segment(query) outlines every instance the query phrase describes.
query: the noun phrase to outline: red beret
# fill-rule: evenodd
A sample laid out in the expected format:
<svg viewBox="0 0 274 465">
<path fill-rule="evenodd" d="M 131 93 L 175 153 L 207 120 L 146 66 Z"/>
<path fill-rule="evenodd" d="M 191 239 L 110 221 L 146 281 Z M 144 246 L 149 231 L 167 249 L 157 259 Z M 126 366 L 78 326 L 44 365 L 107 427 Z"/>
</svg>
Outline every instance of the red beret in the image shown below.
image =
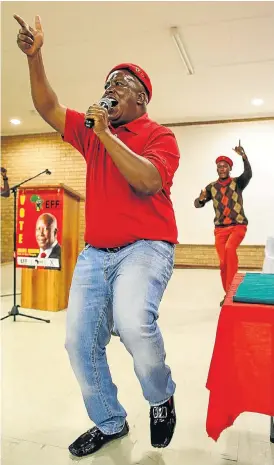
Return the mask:
<svg viewBox="0 0 274 465">
<path fill-rule="evenodd" d="M 228 163 L 231 168 L 233 167 L 233 161 L 228 157 L 222 155 L 220 156 L 216 159 L 216 164 L 217 164 L 223 161 L 227 163 Z"/>
<path fill-rule="evenodd" d="M 125 69 L 128 70 L 138 78 L 142 83 L 146 89 L 148 94 L 148 101 L 150 101 L 152 96 L 152 85 L 149 77 L 145 71 L 139 66 L 131 63 L 122 63 L 112 68 L 110 72 L 108 74 L 106 79 L 108 79 L 109 75 L 113 72 L 117 70 Z"/>
</svg>

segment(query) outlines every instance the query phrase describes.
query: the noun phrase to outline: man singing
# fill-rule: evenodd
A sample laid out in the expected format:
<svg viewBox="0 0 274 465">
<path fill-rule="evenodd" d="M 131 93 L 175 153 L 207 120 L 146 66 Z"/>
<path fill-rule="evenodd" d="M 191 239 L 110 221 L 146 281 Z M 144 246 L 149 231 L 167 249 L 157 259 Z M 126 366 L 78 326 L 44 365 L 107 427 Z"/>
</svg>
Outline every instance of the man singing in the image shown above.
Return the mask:
<svg viewBox="0 0 274 465">
<path fill-rule="evenodd" d="M 219 258 L 222 283 L 226 294 L 229 289 L 232 281 L 238 269 L 238 262 L 237 249 L 243 240 L 246 234 L 248 221 L 244 213 L 242 193 L 252 177 L 252 172 L 251 167 L 245 152 L 239 141 L 239 146 L 236 146 L 233 150 L 242 157 L 244 165 L 244 172 L 238 177 L 232 179 L 230 175 L 233 165 L 232 160 L 225 156 L 220 156 L 216 159 L 218 180 L 211 183 L 201 192 L 199 197 L 195 200 L 194 204 L 196 208 L 202 208 L 208 201 L 212 200 L 215 213 L 215 217 L 214 221 L 215 227 L 215 245 Z M 222 307 L 224 299 L 219 303 Z"/>
<path fill-rule="evenodd" d="M 126 62 L 111 69 L 106 78 L 104 97 L 111 99 L 113 104 L 109 111 L 97 104 L 91 105 L 85 115 L 66 108 L 60 104 L 46 77 L 42 60 L 41 49 L 44 39 L 40 18 L 36 17 L 34 30 L 19 17 L 14 15 L 21 27 L 17 40 L 19 48 L 28 56 L 32 96 L 35 107 L 43 118 L 83 155 L 87 165 L 86 192 L 86 213 L 85 248 L 79 255 L 72 282 L 67 317 L 67 333 L 66 344 L 72 367 L 78 380 L 89 417 L 96 425 L 78 438 L 69 448 L 72 454 L 79 457 L 94 453 L 109 441 L 128 435 L 127 413 L 117 398 L 117 389 L 112 380 L 106 357 L 106 346 L 109 342 L 113 325 L 122 342 L 133 358 L 134 369 L 144 395 L 150 406 L 151 443 L 155 447 L 166 447 L 172 439 L 176 421 L 173 396 L 175 388 L 170 369 L 165 363 L 165 352 L 163 340 L 157 322 L 159 305 L 173 270 L 175 244 L 177 240 L 177 229 L 170 194 L 174 174 L 179 165 L 179 150 L 173 133 L 149 119 L 145 108 L 152 96 L 152 87 L 148 75 L 138 66 Z M 94 120 L 93 130 L 84 126 L 87 119 Z"/>
</svg>

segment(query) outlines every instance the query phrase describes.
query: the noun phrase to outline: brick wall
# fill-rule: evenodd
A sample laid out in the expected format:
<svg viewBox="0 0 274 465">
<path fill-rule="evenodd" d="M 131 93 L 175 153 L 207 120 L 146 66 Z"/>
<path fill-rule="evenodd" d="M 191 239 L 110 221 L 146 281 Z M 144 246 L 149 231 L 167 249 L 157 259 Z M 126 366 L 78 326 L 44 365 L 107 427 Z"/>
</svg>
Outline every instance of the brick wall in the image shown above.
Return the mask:
<svg viewBox="0 0 274 465">
<path fill-rule="evenodd" d="M 25 179 L 35 175 L 47 168 L 53 173 L 49 176 L 44 174 L 28 184 L 50 184 L 63 183 L 85 196 L 85 177 L 86 165 L 80 154 L 68 144 L 63 142 L 60 136 L 56 133 L 40 134 L 10 137 L 12 136 L 2 137 L 2 157 L 1 166 L 7 167 L 10 186 L 20 182 Z M 1 199 L 1 235 L 2 249 L 1 262 L 12 261 L 12 251 L 13 247 L 12 230 L 13 195 L 8 198 Z M 79 236 L 79 247 L 83 248 L 84 218 L 84 202 L 81 202 L 81 214 Z"/>
<path fill-rule="evenodd" d="M 176 267 L 181 268 L 193 267 L 210 268 L 218 268 L 219 266 L 218 257 L 214 245 L 198 245 L 180 244 L 176 247 L 175 260 Z M 238 253 L 239 259 L 239 268 L 248 269 L 256 269 L 261 270 L 263 265 L 264 255 L 264 246 L 257 246 L 248 245 L 244 246 L 240 246 Z"/>
<path fill-rule="evenodd" d="M 30 177 L 47 168 L 52 171 L 52 176 L 43 175 L 30 183 L 36 184 L 63 183 L 85 196 L 85 163 L 79 153 L 61 140 L 60 136 L 55 133 L 48 134 L 2 137 L 2 159 L 1 166 L 7 167 L 10 186 Z M 178 245 L 176 251 L 176 265 L 184 267 L 218 267 L 218 261 L 214 247 L 209 245 Z M 1 205 L 2 209 L 1 234 L 2 249 L 1 262 L 7 262 L 12 260 L 12 228 L 13 196 L 7 199 L 2 199 Z M 244 268 L 261 268 L 264 254 L 264 247 L 258 246 L 242 246 L 239 251 L 240 261 L 240 266 Z M 81 214 L 79 236 L 79 248 L 83 248 L 84 220 L 84 203 L 81 203 Z"/>
</svg>

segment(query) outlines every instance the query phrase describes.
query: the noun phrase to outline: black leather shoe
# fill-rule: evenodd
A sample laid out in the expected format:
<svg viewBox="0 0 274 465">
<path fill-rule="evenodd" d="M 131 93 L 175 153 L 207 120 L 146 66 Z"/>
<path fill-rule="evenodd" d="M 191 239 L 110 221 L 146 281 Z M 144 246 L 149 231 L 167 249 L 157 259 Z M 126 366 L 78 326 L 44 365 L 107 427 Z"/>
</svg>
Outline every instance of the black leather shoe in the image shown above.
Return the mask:
<svg viewBox="0 0 274 465">
<path fill-rule="evenodd" d="M 96 452 L 103 446 L 109 442 L 127 435 L 129 431 L 129 427 L 126 421 L 124 427 L 121 432 L 111 435 L 106 435 L 101 432 L 97 427 L 93 427 L 93 428 L 84 433 L 69 446 L 69 450 L 71 454 L 77 457 L 83 457 Z"/>
<path fill-rule="evenodd" d="M 173 396 L 166 402 L 156 407 L 150 407 L 150 421 L 151 439 L 151 443 L 153 447 L 159 448 L 163 448 L 168 446 L 173 436 L 176 424 L 176 416 L 175 411 L 174 400 Z"/>
</svg>

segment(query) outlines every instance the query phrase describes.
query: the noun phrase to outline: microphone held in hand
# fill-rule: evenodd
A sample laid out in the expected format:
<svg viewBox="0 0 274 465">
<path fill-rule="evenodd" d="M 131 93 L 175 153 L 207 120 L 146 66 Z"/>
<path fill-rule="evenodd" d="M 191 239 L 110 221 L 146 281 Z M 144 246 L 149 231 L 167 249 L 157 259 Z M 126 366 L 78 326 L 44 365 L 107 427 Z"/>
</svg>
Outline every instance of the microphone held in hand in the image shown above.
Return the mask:
<svg viewBox="0 0 274 465">
<path fill-rule="evenodd" d="M 104 97 L 106 98 L 102 98 L 99 102 L 99 105 L 104 108 L 108 110 L 112 107 L 116 105 L 117 103 L 116 101 L 110 98 Z M 93 128 L 94 126 L 94 119 L 90 118 L 87 118 L 85 121 L 85 126 L 88 128 Z"/>
</svg>

